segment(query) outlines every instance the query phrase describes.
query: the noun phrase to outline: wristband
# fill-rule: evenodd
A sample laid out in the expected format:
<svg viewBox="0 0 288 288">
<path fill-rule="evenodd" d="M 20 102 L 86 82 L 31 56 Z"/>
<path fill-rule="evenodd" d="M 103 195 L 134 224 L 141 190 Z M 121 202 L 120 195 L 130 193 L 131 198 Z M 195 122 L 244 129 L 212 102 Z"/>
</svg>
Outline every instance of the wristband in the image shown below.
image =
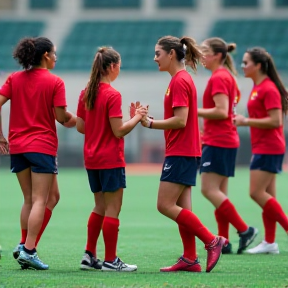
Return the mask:
<svg viewBox="0 0 288 288">
<path fill-rule="evenodd" d="M 150 120 L 149 127 L 148 128 L 152 129 L 153 120 Z"/>
</svg>

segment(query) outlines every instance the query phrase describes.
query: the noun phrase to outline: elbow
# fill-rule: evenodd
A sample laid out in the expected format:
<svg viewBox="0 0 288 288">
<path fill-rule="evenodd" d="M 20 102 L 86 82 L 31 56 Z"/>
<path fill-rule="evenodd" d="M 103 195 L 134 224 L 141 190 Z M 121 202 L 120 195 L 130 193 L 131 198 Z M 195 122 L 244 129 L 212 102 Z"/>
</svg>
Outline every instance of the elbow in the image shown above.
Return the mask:
<svg viewBox="0 0 288 288">
<path fill-rule="evenodd" d="M 125 134 L 123 132 L 119 131 L 118 131 L 114 133 L 114 136 L 118 138 L 121 138 L 125 136 Z"/>
<path fill-rule="evenodd" d="M 185 128 L 186 126 L 187 121 L 181 120 L 180 122 L 179 120 L 178 127 L 179 128 L 182 129 L 180 128 Z"/>
<path fill-rule="evenodd" d="M 219 114 L 219 119 L 223 120 L 228 119 L 229 115 L 228 116 L 228 111 L 221 111 Z"/>
<path fill-rule="evenodd" d="M 283 121 L 280 120 L 276 120 L 272 122 L 271 123 L 271 128 L 278 128 L 283 124 L 281 122 Z"/>
</svg>

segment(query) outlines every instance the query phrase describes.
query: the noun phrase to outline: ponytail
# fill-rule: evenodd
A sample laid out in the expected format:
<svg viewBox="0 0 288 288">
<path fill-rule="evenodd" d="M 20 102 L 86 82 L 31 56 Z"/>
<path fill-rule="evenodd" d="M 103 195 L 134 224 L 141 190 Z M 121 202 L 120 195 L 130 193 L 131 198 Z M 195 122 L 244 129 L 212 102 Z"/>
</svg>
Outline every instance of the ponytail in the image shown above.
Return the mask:
<svg viewBox="0 0 288 288">
<path fill-rule="evenodd" d="M 109 75 L 107 69 L 112 63 L 115 64 L 119 63 L 120 59 L 120 54 L 111 47 L 103 47 L 99 48 L 95 56 L 91 71 L 90 76 L 89 82 L 87 84 L 84 96 L 84 101 L 86 105 L 87 110 L 93 110 L 97 96 L 102 75 L 103 76 Z"/>
<path fill-rule="evenodd" d="M 183 46 L 184 48 L 186 45 L 185 51 L 186 49 L 185 58 L 185 62 L 188 63 L 192 70 L 196 72 L 197 70 L 197 65 L 202 56 L 202 53 L 200 49 L 197 45 L 196 41 L 192 38 L 185 36 L 180 39 L 180 42 Z"/>
<path fill-rule="evenodd" d="M 267 53 L 268 54 L 267 65 L 267 76 L 273 81 L 277 88 L 281 96 L 282 110 L 286 116 L 288 109 L 288 93 L 278 73 L 277 72 L 274 62 L 271 56 Z"/>
</svg>

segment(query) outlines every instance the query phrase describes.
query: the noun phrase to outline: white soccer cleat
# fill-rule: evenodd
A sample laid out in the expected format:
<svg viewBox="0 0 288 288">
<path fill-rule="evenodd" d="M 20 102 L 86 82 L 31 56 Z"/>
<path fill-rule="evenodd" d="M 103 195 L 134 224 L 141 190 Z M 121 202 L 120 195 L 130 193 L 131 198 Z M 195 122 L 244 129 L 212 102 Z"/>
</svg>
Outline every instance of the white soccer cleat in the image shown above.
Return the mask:
<svg viewBox="0 0 288 288">
<path fill-rule="evenodd" d="M 247 249 L 247 253 L 252 254 L 279 254 L 279 248 L 277 243 L 267 243 L 264 239 L 260 244 L 255 247 L 248 250 Z"/>
<path fill-rule="evenodd" d="M 133 272 L 137 270 L 137 266 L 136 265 L 132 265 L 124 263 L 120 258 L 116 257 L 116 259 L 112 262 L 108 262 L 104 261 L 102 267 L 102 271 L 117 272 Z"/>
</svg>

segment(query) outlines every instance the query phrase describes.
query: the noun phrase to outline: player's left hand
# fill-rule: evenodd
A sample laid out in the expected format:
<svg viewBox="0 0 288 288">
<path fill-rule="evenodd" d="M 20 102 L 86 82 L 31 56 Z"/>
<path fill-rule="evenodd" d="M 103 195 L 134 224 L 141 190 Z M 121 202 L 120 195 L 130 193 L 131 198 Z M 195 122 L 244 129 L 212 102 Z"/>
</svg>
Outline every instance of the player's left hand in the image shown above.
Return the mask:
<svg viewBox="0 0 288 288">
<path fill-rule="evenodd" d="M 236 126 L 247 126 L 247 118 L 246 118 L 242 115 L 238 115 L 240 114 L 236 115 L 235 115 L 233 119 L 233 124 Z"/>
<path fill-rule="evenodd" d="M 131 119 L 135 116 L 136 112 L 136 110 L 140 108 L 141 106 L 140 101 L 136 101 L 136 103 L 132 102 L 131 103 L 129 107 L 129 111 L 130 119 Z"/>
<path fill-rule="evenodd" d="M 9 153 L 9 146 L 8 141 L 3 137 L 5 136 L 0 136 L 0 155 L 8 155 Z"/>
</svg>

